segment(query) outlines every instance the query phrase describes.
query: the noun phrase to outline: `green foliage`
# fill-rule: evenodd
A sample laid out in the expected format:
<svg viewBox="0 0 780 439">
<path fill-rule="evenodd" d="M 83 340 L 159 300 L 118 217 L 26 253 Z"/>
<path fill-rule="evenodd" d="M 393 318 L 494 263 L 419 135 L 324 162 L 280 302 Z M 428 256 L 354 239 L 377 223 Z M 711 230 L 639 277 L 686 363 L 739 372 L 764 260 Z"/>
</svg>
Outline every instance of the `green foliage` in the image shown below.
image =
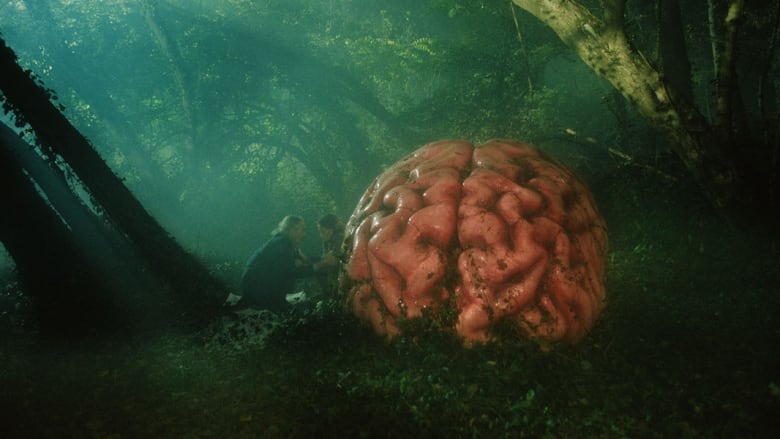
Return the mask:
<svg viewBox="0 0 780 439">
<path fill-rule="evenodd" d="M 456 301 L 454 297 L 450 296 L 442 303 L 440 307 L 434 309 L 429 307 L 422 310 L 422 315 L 414 317 L 404 317 L 396 319 L 396 323 L 401 332 L 401 336 L 413 340 L 424 339 L 423 343 L 427 343 L 432 341 L 437 338 L 454 341 L 456 343 L 460 343 L 459 337 L 454 333 L 453 329 L 457 321 L 458 313 Z"/>
<path fill-rule="evenodd" d="M 579 345 L 542 350 L 536 344 L 512 336 L 465 350 L 453 335 L 439 330 L 449 308 L 405 322 L 413 332 L 387 343 L 346 311 L 340 301 L 327 301 L 284 316 L 262 346 L 238 339 L 238 344 L 203 344 L 208 331 L 166 331 L 125 339 L 55 343 L 41 341 L 20 319 L 30 307 L 12 286 L 0 290 L 0 327 L 15 327 L 0 334 L 0 396 L 5 414 L 15 419 L 2 430 L 8 438 L 60 436 L 93 437 L 596 437 L 770 437 L 777 429 L 778 394 L 777 317 L 780 274 L 775 232 L 739 225 L 716 215 L 703 199 L 691 199 L 689 188 L 665 183 L 626 165 L 596 188 L 623 201 L 610 203 L 605 211 L 611 230 L 606 310 L 591 333 Z M 219 269 L 233 272 L 241 267 L 225 262 Z"/>
<path fill-rule="evenodd" d="M 290 212 L 304 213 L 312 221 L 325 210 L 347 215 L 366 186 L 379 171 L 422 144 L 441 138 L 463 137 L 477 141 L 496 136 L 528 138 L 545 127 L 545 118 L 554 111 L 539 108 L 550 102 L 528 92 L 528 84 L 539 82 L 545 57 L 562 46 L 552 40 L 538 41 L 540 27 L 527 17 L 519 17 L 531 60 L 519 60 L 523 55 L 507 5 L 487 1 L 475 8 L 438 2 L 398 2 L 381 6 L 335 0 L 321 3 L 297 1 L 143 2 L 18 3 L 6 7 L 0 22 L 20 59 L 60 95 L 67 113 L 152 212 L 180 239 L 212 252 L 226 252 L 242 259 L 251 249 L 247 234 L 263 236 L 278 218 Z M 217 234 L 224 239 L 219 244 L 203 242 L 200 236 Z M 41 19 L 52 25 L 39 27 Z"/>
<path fill-rule="evenodd" d="M 516 28 L 508 2 L 418 1 L 377 2 L 280 0 L 169 1 L 163 2 L 12 2 L 0 7 L 0 27 L 23 63 L 57 93 L 69 116 L 152 212 L 194 251 L 206 253 L 224 275 L 236 278 L 244 258 L 265 239 L 282 214 L 303 213 L 310 224 L 326 210 L 346 215 L 375 174 L 421 144 L 440 138 L 462 137 L 478 142 L 495 136 L 537 141 L 558 149 L 572 143 L 610 227 L 608 306 L 600 322 L 582 344 L 545 352 L 516 336 L 511 326 L 499 326 L 500 341 L 468 350 L 447 330 L 455 317 L 455 304 L 401 322 L 408 334 L 387 345 L 334 302 L 288 317 L 262 348 L 203 347 L 199 334 L 168 333 L 77 348 L 45 345 L 25 331 L 14 330 L 0 345 L 0 395 L 10 437 L 73 435 L 83 437 L 648 437 L 767 436 L 778 429 L 777 330 L 777 253 L 765 230 L 719 220 L 656 135 L 621 101 L 608 94 L 601 101 L 594 77 L 559 63 L 564 47 L 552 33 L 518 10 Z M 632 43 L 652 56 L 654 16 L 650 3 L 629 2 Z M 709 83 L 705 21 L 696 19 L 690 28 L 698 84 Z M 754 43 L 771 24 L 771 1 L 748 14 L 745 41 Z M 30 309 L 13 286 L 2 289 L 2 299 L 22 305 L 3 307 L 0 318 L 20 328 L 19 311 Z M 630 162 L 605 153 L 608 146 L 629 154 Z M 682 2 L 687 13 L 702 14 L 695 2 Z M 593 118 L 604 105 L 611 116 Z M 563 129 L 581 134 L 560 139 Z M 755 61 L 765 55 L 744 51 Z"/>
</svg>

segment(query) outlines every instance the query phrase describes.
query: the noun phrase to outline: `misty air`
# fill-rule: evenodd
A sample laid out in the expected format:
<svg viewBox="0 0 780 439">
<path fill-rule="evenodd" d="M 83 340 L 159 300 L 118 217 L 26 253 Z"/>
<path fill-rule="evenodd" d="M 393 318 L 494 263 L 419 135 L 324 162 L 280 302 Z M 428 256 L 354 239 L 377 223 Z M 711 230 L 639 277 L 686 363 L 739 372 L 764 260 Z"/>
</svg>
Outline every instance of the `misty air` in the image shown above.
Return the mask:
<svg viewBox="0 0 780 439">
<path fill-rule="evenodd" d="M 342 0 L 8 0 L 0 3 L 0 387 L 0 438 L 40 438 L 583 437 L 774 437 L 780 429 L 780 323 L 780 233 L 780 5 L 773 0 L 537 1 L 527 0 L 401 0 L 386 2 Z"/>
</svg>

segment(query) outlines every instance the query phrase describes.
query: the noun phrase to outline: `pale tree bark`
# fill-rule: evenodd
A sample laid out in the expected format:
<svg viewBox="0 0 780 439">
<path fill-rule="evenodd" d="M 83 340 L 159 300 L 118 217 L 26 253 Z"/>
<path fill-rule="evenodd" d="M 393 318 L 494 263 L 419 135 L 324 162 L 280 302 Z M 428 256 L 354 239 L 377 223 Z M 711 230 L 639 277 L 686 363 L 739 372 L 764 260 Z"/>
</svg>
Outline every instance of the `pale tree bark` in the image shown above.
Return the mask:
<svg viewBox="0 0 780 439">
<path fill-rule="evenodd" d="M 617 90 L 637 108 L 639 112 L 666 135 L 673 150 L 680 158 L 695 180 L 714 204 L 722 207 L 731 203 L 735 198 L 737 172 L 728 158 L 723 144 L 698 110 L 662 79 L 663 75 L 652 66 L 642 54 L 630 45 L 624 27 L 625 0 L 601 0 L 602 18 L 597 17 L 586 8 L 574 1 L 562 0 L 513 0 L 514 4 L 532 14 L 552 29 L 564 43 L 573 48 L 588 66 L 611 83 Z"/>
</svg>

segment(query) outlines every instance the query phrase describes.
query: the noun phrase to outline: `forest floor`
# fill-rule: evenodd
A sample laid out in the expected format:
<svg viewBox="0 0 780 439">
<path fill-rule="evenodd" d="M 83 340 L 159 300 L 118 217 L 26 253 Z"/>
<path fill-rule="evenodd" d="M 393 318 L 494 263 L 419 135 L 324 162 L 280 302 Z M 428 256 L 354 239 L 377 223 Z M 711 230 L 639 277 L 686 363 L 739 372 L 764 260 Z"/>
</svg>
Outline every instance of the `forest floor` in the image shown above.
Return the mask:
<svg viewBox="0 0 780 439">
<path fill-rule="evenodd" d="M 668 205 L 672 212 L 644 215 L 641 222 L 621 221 L 614 231 L 609 260 L 607 308 L 591 334 L 582 343 L 545 352 L 532 344 L 510 340 L 465 350 L 445 334 L 431 334 L 384 343 L 332 305 L 282 321 L 261 345 L 254 337 L 232 332 L 227 341 L 214 338 L 220 326 L 194 332 L 170 331 L 118 340 L 67 342 L 42 339 L 30 330 L 2 328 L 0 348 L 0 438 L 90 438 L 419 437 L 648 438 L 689 437 L 770 438 L 780 432 L 780 322 L 780 260 L 772 239 L 719 220 L 711 221 L 708 213 L 692 214 Z"/>
</svg>

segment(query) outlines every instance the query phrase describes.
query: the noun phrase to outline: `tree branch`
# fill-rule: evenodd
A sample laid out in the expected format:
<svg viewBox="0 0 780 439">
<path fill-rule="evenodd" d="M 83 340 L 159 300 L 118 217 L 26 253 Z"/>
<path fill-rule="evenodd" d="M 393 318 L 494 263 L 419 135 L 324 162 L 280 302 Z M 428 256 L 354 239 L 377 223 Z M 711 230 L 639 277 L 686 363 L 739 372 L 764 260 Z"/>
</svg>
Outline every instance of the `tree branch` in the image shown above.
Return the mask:
<svg viewBox="0 0 780 439">
<path fill-rule="evenodd" d="M 537 17 L 554 31 L 562 41 L 574 49 L 586 64 L 598 74 L 606 79 L 625 97 L 655 126 L 663 131 L 670 141 L 670 146 L 681 159 L 695 180 L 716 206 L 724 206 L 732 200 L 735 190 L 736 173 L 732 164 L 721 156 L 711 129 L 697 109 L 690 103 L 682 99 L 676 99 L 677 93 L 663 81 L 661 74 L 653 68 L 641 53 L 635 51 L 628 42 L 623 28 L 609 27 L 577 2 L 554 0 L 512 0 L 515 4 Z M 614 14 L 624 3 L 620 0 L 605 0 L 601 3 L 611 8 L 605 15 L 615 24 Z"/>
<path fill-rule="evenodd" d="M 147 2 L 143 2 L 141 8 L 143 16 L 159 47 L 170 65 L 180 97 L 186 133 L 185 142 L 185 148 L 189 151 L 194 151 L 195 136 L 195 132 L 189 96 L 184 75 L 171 49 L 167 38 L 155 19 L 156 9 L 153 3 Z"/>
<path fill-rule="evenodd" d="M 733 99 L 737 87 L 735 76 L 736 43 L 739 19 L 741 18 L 744 4 L 744 0 L 731 0 L 725 22 L 725 37 L 722 51 L 719 58 L 720 62 L 718 68 L 717 89 L 716 126 L 721 138 L 729 142 L 733 141 L 732 122 Z"/>
</svg>

